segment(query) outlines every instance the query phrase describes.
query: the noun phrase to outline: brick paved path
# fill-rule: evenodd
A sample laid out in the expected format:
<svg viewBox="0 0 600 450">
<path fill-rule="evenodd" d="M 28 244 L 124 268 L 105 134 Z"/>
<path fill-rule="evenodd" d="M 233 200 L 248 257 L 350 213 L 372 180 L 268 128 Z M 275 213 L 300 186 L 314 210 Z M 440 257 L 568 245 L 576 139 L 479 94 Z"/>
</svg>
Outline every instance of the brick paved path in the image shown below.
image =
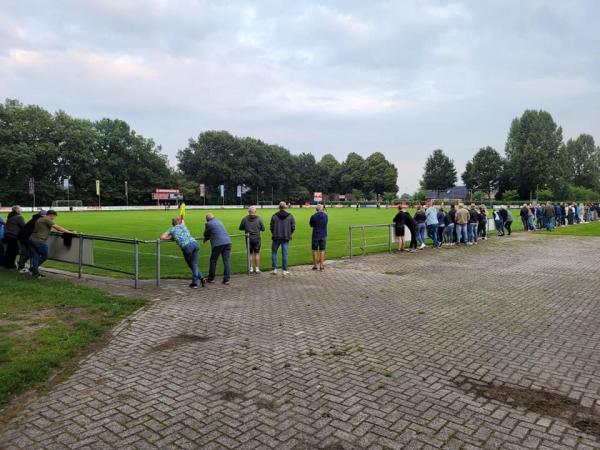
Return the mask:
<svg viewBox="0 0 600 450">
<path fill-rule="evenodd" d="M 75 374 L 46 395 L 28 402 L 23 411 L 0 431 L 0 448 L 421 448 L 528 448 L 533 449 L 600 448 L 600 441 L 573 426 L 587 419 L 591 432 L 600 430 L 592 414 L 598 413 L 600 381 L 600 297 L 598 289 L 600 239 L 550 238 L 523 235 L 489 241 L 470 248 L 427 249 L 420 254 L 370 256 L 332 263 L 324 274 L 297 267 L 288 279 L 269 275 L 235 277 L 234 283 L 191 292 L 183 281 L 174 281 L 159 290 L 144 289 L 149 298 L 161 298 L 117 328 L 108 346 L 85 360 Z M 559 407 L 544 415 L 532 404 L 518 402 L 519 392 L 537 395 L 542 389 L 567 396 Z M 503 385 L 511 394 L 499 398 Z"/>
</svg>

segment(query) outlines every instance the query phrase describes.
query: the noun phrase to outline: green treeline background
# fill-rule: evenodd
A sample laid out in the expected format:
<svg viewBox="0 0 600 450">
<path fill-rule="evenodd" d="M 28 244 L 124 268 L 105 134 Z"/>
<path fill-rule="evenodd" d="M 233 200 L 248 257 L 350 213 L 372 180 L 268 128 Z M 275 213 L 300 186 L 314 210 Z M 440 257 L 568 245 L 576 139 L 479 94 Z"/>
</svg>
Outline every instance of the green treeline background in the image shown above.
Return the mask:
<svg viewBox="0 0 600 450">
<path fill-rule="evenodd" d="M 27 185 L 30 177 L 36 178 L 36 204 L 50 205 L 53 200 L 67 199 L 62 183 L 64 178 L 70 179 L 70 199 L 83 201 L 84 205 L 96 205 L 95 180 L 101 180 L 102 204 L 125 205 L 124 183 L 128 183 L 129 203 L 133 205 L 152 204 L 151 193 L 157 188 L 180 188 L 188 203 L 200 204 L 199 183 L 206 184 L 206 204 L 221 203 L 217 186 L 225 184 L 225 203 L 238 203 L 236 185 L 245 185 L 244 203 L 280 201 L 301 202 L 310 201 L 314 192 L 350 194 L 361 200 L 382 199 L 392 201 L 398 197 L 398 170 L 382 153 L 376 152 L 365 158 L 354 152 L 348 154 L 344 161 L 337 161 L 333 155 L 327 154 L 317 161 L 311 153 L 293 154 L 286 148 L 249 137 L 236 137 L 225 131 L 206 131 L 189 140 L 186 147 L 177 151 L 178 168 L 172 169 L 160 146 L 152 140 L 136 133 L 126 122 L 116 119 L 89 120 L 71 117 L 64 111 L 51 113 L 36 105 L 28 105 L 9 99 L 0 105 L 0 202 L 4 204 L 32 204 Z M 564 143 L 561 129 L 547 111 L 527 110 L 511 123 L 503 155 L 489 146 L 482 147 L 466 165 L 461 181 L 478 197 L 511 200 L 531 198 L 561 200 L 598 200 L 600 189 L 600 150 L 591 135 L 583 134 Z M 404 193 L 402 198 L 419 200 L 426 195 L 426 190 L 439 190 L 454 186 L 459 179 L 454 162 L 438 148 L 426 160 L 420 191 L 411 195 Z"/>
</svg>

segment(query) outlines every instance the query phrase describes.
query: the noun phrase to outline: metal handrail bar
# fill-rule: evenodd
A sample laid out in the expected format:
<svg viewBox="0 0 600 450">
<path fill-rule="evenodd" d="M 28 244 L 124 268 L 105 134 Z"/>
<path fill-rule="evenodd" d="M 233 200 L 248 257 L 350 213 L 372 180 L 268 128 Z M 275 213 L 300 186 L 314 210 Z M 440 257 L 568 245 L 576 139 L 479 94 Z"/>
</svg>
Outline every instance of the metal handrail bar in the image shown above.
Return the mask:
<svg viewBox="0 0 600 450">
<path fill-rule="evenodd" d="M 369 224 L 367 225 L 349 225 L 350 228 L 355 229 L 360 229 L 378 227 L 388 227 L 394 224 Z"/>
</svg>

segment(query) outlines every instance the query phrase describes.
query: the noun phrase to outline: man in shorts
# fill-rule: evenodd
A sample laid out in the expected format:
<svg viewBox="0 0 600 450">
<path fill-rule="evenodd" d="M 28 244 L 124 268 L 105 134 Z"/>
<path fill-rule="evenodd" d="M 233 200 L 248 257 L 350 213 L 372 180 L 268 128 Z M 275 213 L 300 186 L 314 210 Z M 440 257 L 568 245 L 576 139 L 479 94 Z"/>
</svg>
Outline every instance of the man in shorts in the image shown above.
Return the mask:
<svg viewBox="0 0 600 450">
<path fill-rule="evenodd" d="M 249 244 L 249 256 L 248 266 L 250 269 L 250 273 L 260 273 L 260 261 L 261 239 L 260 233 L 265 231 L 265 227 L 261 217 L 256 215 L 256 207 L 251 205 L 248 209 L 248 215 L 242 219 L 242 220 L 238 229 L 248 234 Z"/>
<path fill-rule="evenodd" d="M 327 234 L 328 215 L 323 210 L 323 205 L 319 203 L 316 207 L 316 213 L 311 216 L 309 224 L 312 229 L 312 257 L 313 265 L 312 270 L 317 270 L 317 259 L 319 262 L 319 270 L 324 270 L 325 254 Z"/>
</svg>

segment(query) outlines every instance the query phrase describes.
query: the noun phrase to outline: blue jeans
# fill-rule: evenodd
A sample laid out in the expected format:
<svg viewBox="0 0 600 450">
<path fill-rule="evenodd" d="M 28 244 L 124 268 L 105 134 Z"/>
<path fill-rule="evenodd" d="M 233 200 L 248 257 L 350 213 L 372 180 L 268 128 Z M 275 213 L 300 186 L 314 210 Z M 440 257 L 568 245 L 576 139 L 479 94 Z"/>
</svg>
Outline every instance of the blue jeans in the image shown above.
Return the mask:
<svg viewBox="0 0 600 450">
<path fill-rule="evenodd" d="M 272 268 L 273 270 L 277 268 L 278 250 L 281 245 L 282 251 L 282 269 L 287 272 L 288 268 L 288 254 L 289 240 L 272 240 Z"/>
<path fill-rule="evenodd" d="M 495 224 L 495 228 L 497 232 L 498 235 L 503 235 L 504 233 L 504 224 L 502 220 L 496 220 L 494 222 Z"/>
<path fill-rule="evenodd" d="M 425 223 L 417 223 L 417 241 L 419 245 L 420 245 L 424 244 L 425 240 L 425 233 L 426 227 Z"/>
<path fill-rule="evenodd" d="M 454 234 L 455 227 L 454 223 L 449 223 L 445 228 L 445 232 L 444 241 L 447 243 L 452 243 Z"/>
<path fill-rule="evenodd" d="M 223 281 L 229 281 L 230 277 L 230 264 L 231 244 L 222 245 L 213 247 L 211 251 L 209 270 L 209 280 L 214 280 L 216 273 L 216 266 L 219 256 L 222 256 L 224 268 Z"/>
<path fill-rule="evenodd" d="M 427 225 L 427 229 L 429 236 L 433 241 L 434 247 L 438 247 L 439 245 L 439 241 L 438 232 L 439 224 L 435 223 L 437 224 L 433 224 Z"/>
<path fill-rule="evenodd" d="M 197 284 L 202 277 L 202 273 L 199 269 L 198 264 L 199 244 L 196 242 L 194 242 L 182 248 L 182 252 L 185 260 L 188 266 L 192 272 L 192 283 Z"/>
<path fill-rule="evenodd" d="M 476 223 L 469 223 L 468 226 L 468 242 L 472 243 L 477 242 L 477 234 L 478 224 Z"/>
<path fill-rule="evenodd" d="M 39 268 L 48 258 L 48 247 L 47 243 L 35 243 L 30 240 L 31 250 L 31 272 L 35 275 L 39 274 Z"/>
<path fill-rule="evenodd" d="M 547 231 L 551 231 L 553 228 L 554 218 L 550 217 L 546 217 L 548 218 L 545 218 L 545 226 Z"/>
<path fill-rule="evenodd" d="M 460 243 L 462 237 L 463 242 L 466 243 L 468 242 L 468 237 L 467 224 L 456 224 L 456 233 L 457 243 Z"/>
</svg>

